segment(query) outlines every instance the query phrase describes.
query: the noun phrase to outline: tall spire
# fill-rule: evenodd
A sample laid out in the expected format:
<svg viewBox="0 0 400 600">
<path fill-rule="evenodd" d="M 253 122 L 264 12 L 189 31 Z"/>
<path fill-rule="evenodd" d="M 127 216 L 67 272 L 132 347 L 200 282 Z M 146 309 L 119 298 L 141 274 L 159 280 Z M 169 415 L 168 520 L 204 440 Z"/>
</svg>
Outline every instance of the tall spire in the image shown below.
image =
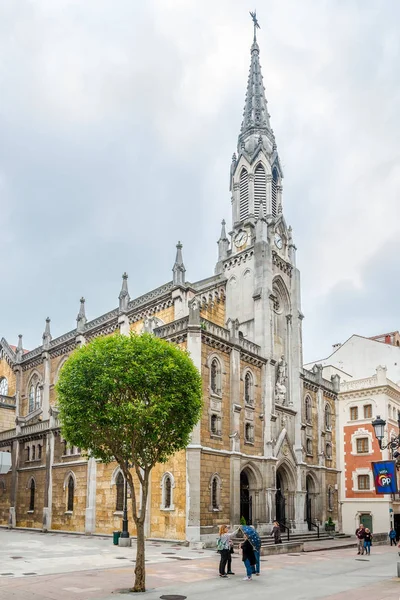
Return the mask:
<svg viewBox="0 0 400 600">
<path fill-rule="evenodd" d="M 50 344 L 52 338 L 50 330 L 50 319 L 51 318 L 47 317 L 46 320 L 45 330 L 42 337 L 43 341 L 43 348 L 48 351 Z"/>
<path fill-rule="evenodd" d="M 85 312 L 85 298 L 81 296 L 80 303 L 80 307 L 79 312 L 77 318 L 77 329 L 78 333 L 83 333 L 85 329 L 85 327 L 87 320 Z"/>
<path fill-rule="evenodd" d="M 122 287 L 119 296 L 119 310 L 122 314 L 124 311 L 125 313 L 128 308 L 128 304 L 130 300 L 130 296 L 128 290 L 128 286 L 127 282 L 128 276 L 126 272 L 122 275 Z"/>
<path fill-rule="evenodd" d="M 174 285 L 183 285 L 185 282 L 185 272 L 186 270 L 183 262 L 182 251 L 182 245 L 180 240 L 176 246 L 177 249 L 175 262 L 173 268 L 173 281 Z"/>
<path fill-rule="evenodd" d="M 238 143 L 238 149 L 239 153 L 249 135 L 256 134 L 256 142 L 261 134 L 267 135 L 273 141 L 273 135 L 270 124 L 265 93 L 259 58 L 259 48 L 256 37 L 256 30 L 260 27 L 257 20 L 255 10 L 254 13 L 250 13 L 252 17 L 254 25 L 254 36 L 253 43 L 251 47 L 251 61 L 247 89 L 244 112 Z"/>
<path fill-rule="evenodd" d="M 222 220 L 221 225 L 221 233 L 220 238 L 218 241 L 218 256 L 217 273 L 222 272 L 221 270 L 222 266 L 222 262 L 227 258 L 229 249 L 229 241 L 227 236 L 225 227 L 226 223 L 225 220 Z"/>
</svg>

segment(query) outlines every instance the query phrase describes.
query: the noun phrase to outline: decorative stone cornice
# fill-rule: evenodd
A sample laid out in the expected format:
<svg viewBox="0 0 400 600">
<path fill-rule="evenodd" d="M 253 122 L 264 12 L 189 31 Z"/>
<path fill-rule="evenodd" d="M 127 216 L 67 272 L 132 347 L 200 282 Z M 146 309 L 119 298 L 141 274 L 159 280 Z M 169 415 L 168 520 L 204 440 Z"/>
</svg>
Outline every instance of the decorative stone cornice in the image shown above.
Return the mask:
<svg viewBox="0 0 400 600">
<path fill-rule="evenodd" d="M 224 271 L 228 271 L 232 268 L 237 266 L 241 264 L 244 264 L 253 257 L 254 253 L 253 249 L 243 250 L 242 252 L 237 254 L 233 257 L 228 259 L 224 262 Z"/>
<path fill-rule="evenodd" d="M 279 268 L 282 272 L 286 274 L 290 277 L 292 277 L 292 273 L 293 269 L 292 265 L 279 256 L 275 251 L 276 250 L 272 250 L 272 254 L 273 264 Z"/>
</svg>

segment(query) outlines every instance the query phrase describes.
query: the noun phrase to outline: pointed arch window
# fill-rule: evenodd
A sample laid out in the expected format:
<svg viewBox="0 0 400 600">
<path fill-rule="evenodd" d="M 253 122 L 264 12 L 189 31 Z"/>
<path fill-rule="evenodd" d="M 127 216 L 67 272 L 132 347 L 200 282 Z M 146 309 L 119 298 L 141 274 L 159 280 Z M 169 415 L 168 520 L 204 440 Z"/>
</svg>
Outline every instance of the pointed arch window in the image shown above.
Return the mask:
<svg viewBox="0 0 400 600">
<path fill-rule="evenodd" d="M 332 445 L 329 443 L 327 443 L 326 446 L 326 458 L 328 459 L 332 459 Z"/>
<path fill-rule="evenodd" d="M 217 358 L 213 358 L 211 362 L 210 371 L 210 388 L 212 393 L 219 395 L 221 395 L 221 367 L 220 363 Z"/>
<path fill-rule="evenodd" d="M 29 504 L 29 511 L 34 511 L 35 507 L 35 481 L 32 477 L 29 488 L 29 497 L 30 499 Z"/>
<path fill-rule="evenodd" d="M 209 511 L 214 512 L 222 510 L 221 503 L 221 498 L 222 482 L 220 477 L 218 473 L 214 473 L 210 479 L 209 489 L 210 491 L 210 500 Z"/>
<path fill-rule="evenodd" d="M 1 379 L 0 377 L 0 395 L 7 396 L 8 394 L 8 381 L 6 377 L 2 377 Z"/>
<path fill-rule="evenodd" d="M 174 493 L 175 483 L 173 475 L 168 472 L 163 475 L 161 482 L 161 491 L 162 495 L 161 510 L 172 511 L 174 510 L 174 496 L 173 498 Z"/>
<path fill-rule="evenodd" d="M 252 374 L 248 371 L 247 371 L 245 376 L 244 383 L 244 399 L 246 404 L 253 405 L 254 403 L 254 383 Z"/>
<path fill-rule="evenodd" d="M 271 200 L 271 211 L 274 218 L 277 214 L 277 209 L 278 189 L 279 177 L 277 168 L 275 167 L 274 166 L 272 173 L 272 179 Z"/>
<path fill-rule="evenodd" d="M 34 385 L 32 385 L 30 386 L 29 395 L 29 413 L 33 412 L 35 405 L 35 389 Z"/>
<path fill-rule="evenodd" d="M 40 408 L 41 404 L 41 387 L 39 383 L 36 385 L 35 394 L 35 409 Z"/>
<path fill-rule="evenodd" d="M 313 454 L 312 440 L 309 438 L 307 438 L 306 443 L 306 454 L 310 456 L 314 455 Z"/>
<path fill-rule="evenodd" d="M 36 456 L 36 447 L 34 444 L 32 447 L 32 460 L 35 460 Z"/>
<path fill-rule="evenodd" d="M 122 472 L 119 472 L 117 476 L 115 481 L 116 489 L 116 506 L 115 510 L 119 512 L 122 512 L 124 508 L 124 487 L 125 481 Z"/>
<path fill-rule="evenodd" d="M 249 422 L 245 423 L 245 442 L 248 443 L 254 443 L 254 429 L 253 425 Z"/>
<path fill-rule="evenodd" d="M 333 511 L 334 505 L 334 494 L 333 490 L 331 486 L 329 486 L 328 491 L 328 511 Z"/>
<path fill-rule="evenodd" d="M 168 509 L 169 508 L 171 507 L 171 494 L 172 490 L 171 479 L 168 475 L 165 479 L 165 484 L 164 482 L 165 490 L 165 496 L 164 507 Z"/>
<path fill-rule="evenodd" d="M 260 162 L 255 169 L 254 190 L 254 208 L 255 216 L 258 217 L 259 215 L 259 210 L 261 201 L 265 203 L 266 201 L 266 175 L 264 167 Z"/>
<path fill-rule="evenodd" d="M 248 215 L 249 209 L 249 193 L 248 174 L 247 169 L 243 168 L 240 174 L 240 208 L 239 215 L 241 221 L 245 219 Z"/>
<path fill-rule="evenodd" d="M 67 510 L 68 512 L 72 512 L 74 507 L 74 487 L 75 489 L 74 479 L 72 475 L 70 475 L 68 479 L 67 492 Z"/>
</svg>

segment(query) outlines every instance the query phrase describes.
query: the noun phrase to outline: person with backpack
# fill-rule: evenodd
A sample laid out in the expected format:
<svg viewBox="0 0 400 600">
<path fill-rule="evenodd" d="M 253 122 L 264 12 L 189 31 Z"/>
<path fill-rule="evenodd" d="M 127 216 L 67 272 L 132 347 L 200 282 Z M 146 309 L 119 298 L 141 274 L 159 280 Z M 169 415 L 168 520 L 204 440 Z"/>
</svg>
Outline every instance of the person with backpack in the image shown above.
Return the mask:
<svg viewBox="0 0 400 600">
<path fill-rule="evenodd" d="M 390 532 L 389 533 L 390 544 L 392 547 L 392 545 L 396 546 L 396 535 L 397 535 L 395 530 L 393 529 L 395 528 L 391 528 Z"/>
<path fill-rule="evenodd" d="M 228 575 L 234 575 L 231 569 L 231 556 L 233 548 L 233 538 L 238 534 L 239 528 L 230 533 L 227 525 L 221 525 L 219 531 L 219 536 L 217 540 L 217 550 L 220 554 L 219 576 L 224 578 L 228 578 Z M 224 572 L 227 565 L 227 573 Z"/>
<path fill-rule="evenodd" d="M 242 554 L 242 560 L 246 569 L 246 575 L 243 579 L 247 581 L 252 580 L 252 575 L 256 564 L 256 560 L 253 546 L 250 541 L 247 535 L 244 534 L 245 541 L 241 544 Z"/>
</svg>

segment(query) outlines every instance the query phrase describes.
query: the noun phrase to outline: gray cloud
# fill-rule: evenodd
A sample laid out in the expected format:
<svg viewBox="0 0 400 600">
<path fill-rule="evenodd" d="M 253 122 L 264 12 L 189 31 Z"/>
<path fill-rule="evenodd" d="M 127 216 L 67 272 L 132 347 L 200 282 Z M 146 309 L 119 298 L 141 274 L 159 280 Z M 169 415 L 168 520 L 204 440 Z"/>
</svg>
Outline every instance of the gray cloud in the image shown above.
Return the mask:
<svg viewBox="0 0 400 600">
<path fill-rule="evenodd" d="M 176 241 L 182 239 L 188 278 L 194 280 L 213 273 L 220 219 L 231 217 L 227 175 L 242 116 L 252 33 L 247 11 L 254 7 L 246 0 L 194 1 L 168 0 L 141 3 L 127 1 L 5 0 L 0 6 L 0 206 L 2 227 L 1 296 L 2 333 L 12 343 L 22 331 L 26 348 L 40 343 L 45 317 L 51 315 L 53 336 L 73 328 L 81 294 L 86 295 L 89 318 L 116 306 L 122 272 L 127 269 L 132 297 L 170 280 Z M 396 0 L 373 1 L 287 0 L 282 3 L 267 2 L 259 10 L 261 60 L 271 116 L 285 172 L 284 188 L 285 216 L 294 229 L 303 288 L 305 359 L 329 353 L 330 344 L 350 332 L 370 334 L 396 328 L 397 300 L 384 285 L 379 302 L 371 293 L 360 299 L 360 290 L 373 288 L 376 278 L 398 277 L 396 261 L 375 260 L 399 234 L 399 98 L 400 94 L 398 26 L 400 7 Z"/>
</svg>

